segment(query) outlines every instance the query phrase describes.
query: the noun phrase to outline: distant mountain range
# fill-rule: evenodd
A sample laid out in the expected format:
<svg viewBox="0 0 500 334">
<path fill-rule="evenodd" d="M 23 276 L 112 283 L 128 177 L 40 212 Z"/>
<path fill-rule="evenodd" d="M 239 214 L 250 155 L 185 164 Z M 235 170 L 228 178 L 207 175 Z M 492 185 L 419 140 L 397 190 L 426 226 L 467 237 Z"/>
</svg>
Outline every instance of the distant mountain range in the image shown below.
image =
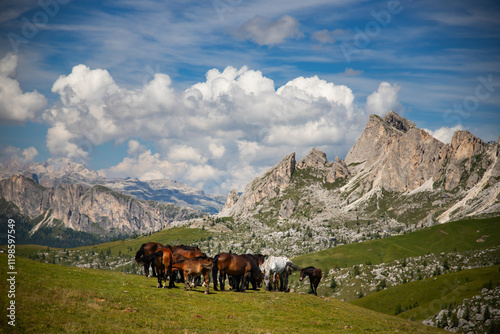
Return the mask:
<svg viewBox="0 0 500 334">
<path fill-rule="evenodd" d="M 181 207 L 185 207 L 209 213 L 217 213 L 224 205 L 225 196 L 221 195 L 208 195 L 199 189 L 192 188 L 181 182 L 165 179 L 142 181 L 136 178 L 130 178 L 122 179 L 118 178 L 110 179 L 101 176 L 96 172 L 87 168 L 81 164 L 73 162 L 66 158 L 58 158 L 56 159 L 50 159 L 43 163 L 33 163 L 21 165 L 15 161 L 11 161 L 0 170 L 0 179 L 5 179 L 11 176 L 20 174 L 32 179 L 36 182 L 45 187 L 51 188 L 56 187 L 61 184 L 79 184 L 88 187 L 100 185 L 125 195 L 128 195 L 140 200 L 150 200 L 177 205 Z"/>
<path fill-rule="evenodd" d="M 12 160 L 0 170 L 0 223 L 5 223 L 9 217 L 14 217 L 20 222 L 18 239 L 22 242 L 44 243 L 50 245 L 70 245 L 75 246 L 92 242 L 99 242 L 129 235 L 150 233 L 164 228 L 173 221 L 180 221 L 201 216 L 204 213 L 217 213 L 222 207 L 225 196 L 215 195 L 206 195 L 203 191 L 189 187 L 183 183 L 170 180 L 157 180 L 141 181 L 137 179 L 108 179 L 101 176 L 96 172 L 67 159 L 52 159 L 46 162 L 21 165 Z M 76 241 L 61 241 L 69 236 Z"/>
</svg>

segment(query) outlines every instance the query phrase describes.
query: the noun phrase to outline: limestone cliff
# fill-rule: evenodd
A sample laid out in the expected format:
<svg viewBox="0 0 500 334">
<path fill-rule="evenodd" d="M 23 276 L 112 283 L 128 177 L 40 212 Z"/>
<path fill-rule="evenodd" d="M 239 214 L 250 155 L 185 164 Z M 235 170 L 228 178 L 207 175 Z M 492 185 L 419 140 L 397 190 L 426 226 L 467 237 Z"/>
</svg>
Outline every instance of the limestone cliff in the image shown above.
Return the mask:
<svg viewBox="0 0 500 334">
<path fill-rule="evenodd" d="M 229 209 L 234 205 L 236 204 L 236 203 L 239 199 L 239 195 L 237 190 L 236 189 L 232 189 L 228 195 L 227 198 L 226 203 L 222 210 L 223 211 L 225 211 Z"/>
<path fill-rule="evenodd" d="M 200 213 L 190 209 L 182 209 L 172 204 L 163 204 L 151 201 L 141 201 L 125 195 L 120 194 L 102 186 L 87 187 L 77 184 L 60 184 L 54 188 L 43 187 L 27 177 L 20 175 L 15 175 L 9 178 L 0 181 L 0 197 L 15 204 L 20 210 L 20 212 L 32 218 L 43 216 L 40 222 L 32 229 L 31 234 L 44 227 L 62 223 L 66 227 L 81 231 L 93 233 L 123 234 L 142 233 L 154 231 L 166 226 L 170 221 L 197 216 Z"/>
<path fill-rule="evenodd" d="M 295 153 L 291 153 L 285 157 L 276 165 L 265 173 L 265 175 L 258 177 L 247 185 L 243 193 L 234 205 L 222 211 L 219 215 L 246 215 L 257 207 L 258 204 L 262 205 L 261 201 L 266 202 L 275 197 L 276 197 L 281 189 L 285 189 L 289 184 L 296 165 Z"/>
</svg>

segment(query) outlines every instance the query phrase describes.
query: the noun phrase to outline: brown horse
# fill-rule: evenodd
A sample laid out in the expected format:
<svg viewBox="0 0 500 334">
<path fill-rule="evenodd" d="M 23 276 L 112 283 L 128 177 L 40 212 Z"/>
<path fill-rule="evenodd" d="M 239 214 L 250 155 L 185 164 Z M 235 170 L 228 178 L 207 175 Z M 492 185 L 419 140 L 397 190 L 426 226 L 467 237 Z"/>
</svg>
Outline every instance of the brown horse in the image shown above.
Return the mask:
<svg viewBox="0 0 500 334">
<path fill-rule="evenodd" d="M 146 277 L 149 277 L 149 263 L 147 266 L 145 263 L 145 258 L 163 248 L 168 247 L 160 243 L 154 242 L 149 242 L 141 245 L 140 249 L 137 252 L 135 257 L 135 261 L 139 264 L 144 264 L 144 270 Z M 151 261 L 151 265 L 153 276 L 156 276 L 155 268 L 153 263 Z"/>
<path fill-rule="evenodd" d="M 194 258 L 185 258 L 175 262 L 172 265 L 172 269 L 182 271 L 184 275 L 184 290 L 186 290 L 186 286 L 190 282 L 190 278 L 203 276 L 205 280 L 206 287 L 205 294 L 209 294 L 210 273 L 212 269 L 213 262 L 212 258 L 204 257 L 198 257 Z M 193 289 L 190 283 L 190 291 Z M 181 255 L 176 255 L 178 259 Z"/>
<path fill-rule="evenodd" d="M 259 267 L 265 260 L 265 256 L 260 254 L 243 254 L 242 256 L 244 257 L 251 262 L 252 266 L 252 270 L 256 270 L 260 271 Z M 246 282 L 246 289 L 250 288 L 249 287 L 249 283 L 253 284 L 252 285 L 252 290 L 256 290 L 262 286 L 263 277 L 264 277 L 262 273 L 261 272 L 257 279 L 256 277 L 255 279 L 253 275 L 250 275 L 250 276 Z M 239 285 L 237 281 L 235 285 Z"/>
<path fill-rule="evenodd" d="M 179 245 L 171 247 L 174 255 L 179 255 L 183 257 L 184 258 L 207 257 L 197 246 L 195 247 L 183 245 Z M 178 270 L 174 268 L 173 272 L 174 280 L 171 280 L 171 285 L 169 286 L 173 287 L 173 281 L 180 282 L 184 282 L 183 276 L 182 274 L 180 280 L 176 280 Z"/>
<path fill-rule="evenodd" d="M 322 278 L 322 270 L 319 268 L 317 268 L 310 266 L 301 270 L 299 281 L 301 281 L 307 276 L 309 276 L 311 289 L 316 297 L 317 295 L 317 288 Z"/>
<path fill-rule="evenodd" d="M 166 286 L 167 277 L 170 277 L 170 286 L 173 285 L 172 264 L 173 263 L 172 256 L 173 253 L 170 247 L 166 247 L 159 250 L 153 254 L 150 255 L 144 259 L 146 265 L 154 264 L 157 271 L 158 283 L 157 287 L 160 288 L 162 287 L 162 279 L 165 281 L 164 289 Z"/>
<path fill-rule="evenodd" d="M 260 276 L 260 271 L 258 267 L 250 261 L 245 258 L 244 256 L 227 253 L 220 253 L 214 257 L 212 273 L 214 282 L 214 290 L 218 291 L 217 284 L 217 274 L 220 270 L 219 280 L 221 291 L 225 291 L 225 283 L 226 275 L 231 275 L 237 281 L 241 278 L 241 283 L 240 287 L 236 287 L 236 291 L 245 292 L 245 285 L 247 278 L 251 277 L 257 280 Z"/>
</svg>

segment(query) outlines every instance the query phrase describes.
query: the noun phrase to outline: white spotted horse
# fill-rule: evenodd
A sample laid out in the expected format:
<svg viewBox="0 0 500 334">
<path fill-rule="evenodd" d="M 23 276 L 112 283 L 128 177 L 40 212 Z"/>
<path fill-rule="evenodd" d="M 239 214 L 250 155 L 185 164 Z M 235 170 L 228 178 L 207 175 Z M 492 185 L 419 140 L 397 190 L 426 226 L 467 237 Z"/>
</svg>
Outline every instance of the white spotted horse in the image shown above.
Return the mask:
<svg viewBox="0 0 500 334">
<path fill-rule="evenodd" d="M 269 256 L 260 267 L 260 268 L 264 275 L 264 280 L 265 286 L 267 291 L 273 291 L 277 289 L 277 277 L 279 274 L 281 289 L 283 291 L 287 291 L 288 283 L 289 268 L 296 270 L 300 269 L 288 258 L 283 256 L 281 257 Z"/>
</svg>

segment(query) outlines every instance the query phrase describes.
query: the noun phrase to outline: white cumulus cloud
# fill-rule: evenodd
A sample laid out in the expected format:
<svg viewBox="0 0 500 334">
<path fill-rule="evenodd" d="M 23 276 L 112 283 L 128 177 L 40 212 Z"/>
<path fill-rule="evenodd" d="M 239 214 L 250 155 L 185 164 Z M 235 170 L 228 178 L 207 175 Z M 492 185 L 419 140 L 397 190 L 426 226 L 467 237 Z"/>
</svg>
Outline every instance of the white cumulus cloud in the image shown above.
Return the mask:
<svg viewBox="0 0 500 334">
<path fill-rule="evenodd" d="M 38 155 L 38 150 L 33 146 L 23 149 L 18 148 L 11 145 L 5 146 L 0 143 L 0 164 L 4 164 L 10 161 L 15 161 L 21 164 L 33 162 L 35 157 Z"/>
<path fill-rule="evenodd" d="M 19 83 L 15 78 L 15 72 L 17 67 L 18 57 L 17 55 L 10 53 L 0 60 L 0 121 L 21 122 L 37 120 L 47 103 L 46 97 L 36 91 L 23 93 Z"/>
<path fill-rule="evenodd" d="M 452 138 L 455 132 L 460 130 L 464 130 L 464 127 L 460 124 L 454 127 L 442 127 L 438 129 L 433 131 L 428 129 L 423 129 L 437 139 L 446 144 L 452 143 L 451 142 Z"/>
<path fill-rule="evenodd" d="M 373 113 L 382 116 L 391 110 L 397 112 L 401 112 L 403 109 L 403 107 L 399 101 L 399 92 L 400 88 L 397 84 L 392 85 L 386 82 L 381 82 L 377 90 L 367 97 L 366 108 L 365 110 L 369 113 Z"/>
<path fill-rule="evenodd" d="M 164 74 L 156 74 L 152 80 L 136 90 L 129 90 L 119 86 L 107 71 L 78 64 L 67 76 L 62 76 L 54 83 L 53 91 L 60 95 L 60 101 L 45 112 L 43 118 L 49 128 L 47 135 L 47 146 L 53 155 L 87 160 L 91 158 L 93 148 L 106 142 L 127 143 L 127 156 L 116 165 L 99 171 L 109 177 L 136 177 L 140 179 L 167 178 L 182 181 L 210 192 L 224 193 L 235 187 L 242 190 L 247 183 L 289 153 L 296 152 L 298 160 L 313 147 L 322 147 L 330 157 L 345 154 L 359 135 L 366 120 L 366 113 L 355 105 L 355 96 L 350 88 L 315 77 L 299 77 L 276 89 L 273 81 L 260 71 L 229 66 L 222 70 L 212 69 L 207 72 L 205 81 L 194 84 L 184 91 L 174 91 L 170 77 Z M 145 142 L 154 143 L 154 147 L 146 147 Z"/>
</svg>

